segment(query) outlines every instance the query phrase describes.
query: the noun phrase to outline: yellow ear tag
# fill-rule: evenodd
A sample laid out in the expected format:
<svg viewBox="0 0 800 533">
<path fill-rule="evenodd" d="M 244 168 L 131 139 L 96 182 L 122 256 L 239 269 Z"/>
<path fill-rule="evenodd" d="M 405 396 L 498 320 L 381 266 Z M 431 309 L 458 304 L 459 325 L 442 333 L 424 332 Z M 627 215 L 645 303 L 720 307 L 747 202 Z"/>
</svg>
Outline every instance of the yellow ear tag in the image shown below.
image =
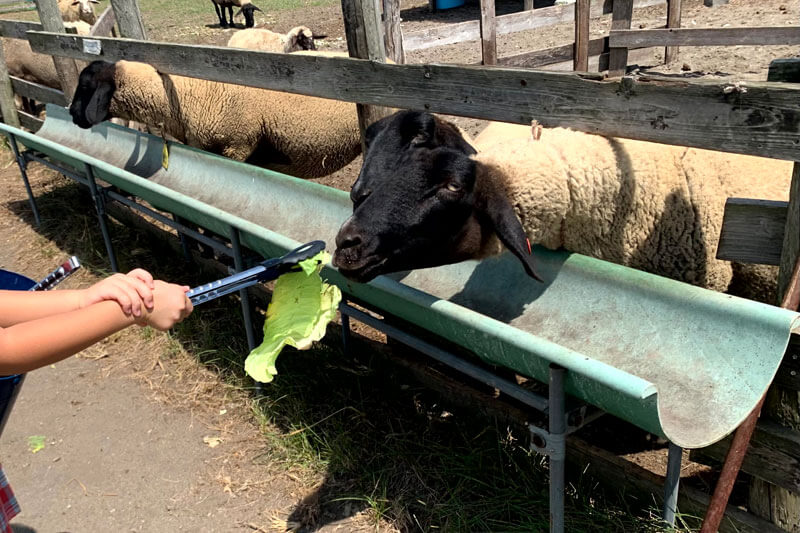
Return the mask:
<svg viewBox="0 0 800 533">
<path fill-rule="evenodd" d="M 162 166 L 164 169 L 168 169 L 169 161 L 169 149 L 168 144 L 166 140 L 164 140 L 164 142 L 162 152 Z"/>
</svg>

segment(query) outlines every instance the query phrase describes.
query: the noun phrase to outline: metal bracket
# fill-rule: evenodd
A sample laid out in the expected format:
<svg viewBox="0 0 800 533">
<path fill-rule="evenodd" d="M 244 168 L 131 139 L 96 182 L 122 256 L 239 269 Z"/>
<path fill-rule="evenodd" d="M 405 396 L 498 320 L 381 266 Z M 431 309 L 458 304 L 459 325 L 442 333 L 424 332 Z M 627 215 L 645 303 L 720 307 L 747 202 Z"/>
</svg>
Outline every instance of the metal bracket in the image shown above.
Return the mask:
<svg viewBox="0 0 800 533">
<path fill-rule="evenodd" d="M 531 441 L 530 446 L 531 450 L 555 460 L 565 459 L 565 450 L 566 434 L 553 434 L 546 430 L 532 424 L 528 426 L 531 433 Z"/>
</svg>

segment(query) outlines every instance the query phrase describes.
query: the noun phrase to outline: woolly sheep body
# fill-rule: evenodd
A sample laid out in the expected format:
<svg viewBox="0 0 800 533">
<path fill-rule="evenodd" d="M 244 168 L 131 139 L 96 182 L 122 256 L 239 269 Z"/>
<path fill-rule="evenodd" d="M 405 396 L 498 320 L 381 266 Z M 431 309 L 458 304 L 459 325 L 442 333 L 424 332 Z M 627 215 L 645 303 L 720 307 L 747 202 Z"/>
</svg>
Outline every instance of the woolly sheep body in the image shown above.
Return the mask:
<svg viewBox="0 0 800 533">
<path fill-rule="evenodd" d="M 622 139 L 611 139 L 560 128 L 544 130 L 540 140 L 531 140 L 530 127 L 493 123 L 473 141 L 479 153 L 474 158 L 483 170 L 501 182 L 530 240 L 552 249 L 561 248 L 662 275 L 718 291 L 734 288 L 741 295 L 765 299 L 765 291 L 774 290 L 775 269 L 771 267 L 737 265 L 716 258 L 717 244 L 727 197 L 748 197 L 776 200 L 787 200 L 792 168 L 792 162 Z M 734 280 L 734 272 L 749 276 L 747 283 Z M 486 254 L 500 252 L 498 244 Z"/>
<path fill-rule="evenodd" d="M 35 52 L 31 49 L 29 42 L 23 39 L 2 38 L 2 44 L 7 62 L 7 67 L 10 75 L 32 82 L 41 84 L 56 89 L 61 89 L 60 81 L 53 62 L 52 56 Z M 65 28 L 75 28 L 78 35 L 88 35 L 91 28 L 88 24 L 82 21 L 64 22 Z M 85 63 L 77 61 L 79 71 L 84 67 Z"/>
<path fill-rule="evenodd" d="M 299 26 L 291 29 L 287 34 L 276 33 L 266 29 L 258 28 L 251 28 L 238 31 L 232 35 L 226 46 L 271 52 L 280 52 L 289 53 L 305 49 L 298 42 L 298 37 L 302 35 L 304 38 L 313 43 L 313 34 L 311 30 L 304 26 Z"/>
<path fill-rule="evenodd" d="M 160 126 L 164 132 L 187 144 L 237 160 L 244 161 L 302 178 L 321 177 L 336 171 L 354 159 L 360 152 L 360 137 L 355 104 L 172 75 L 160 74 L 151 66 L 143 63 L 120 61 L 115 64 L 113 76 L 116 86 L 109 109 L 112 116 Z"/>
</svg>

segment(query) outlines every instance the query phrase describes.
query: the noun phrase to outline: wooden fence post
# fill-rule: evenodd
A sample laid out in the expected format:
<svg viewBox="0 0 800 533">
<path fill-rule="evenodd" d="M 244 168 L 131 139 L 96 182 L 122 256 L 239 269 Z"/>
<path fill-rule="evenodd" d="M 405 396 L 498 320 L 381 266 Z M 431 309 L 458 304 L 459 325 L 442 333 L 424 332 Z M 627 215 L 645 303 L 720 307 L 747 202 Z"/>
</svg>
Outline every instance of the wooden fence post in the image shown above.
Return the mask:
<svg viewBox="0 0 800 533">
<path fill-rule="evenodd" d="M 75 60 L 62 57 L 53 56 L 53 61 L 61 83 L 61 87 L 68 105 L 69 105 L 77 87 L 78 72 Z M 65 33 L 65 29 L 57 3 L 57 0 L 36 0 L 40 20 L 44 31 Z"/>
<path fill-rule="evenodd" d="M 142 40 L 147 40 L 146 30 L 136 0 L 111 0 L 111 5 L 113 9 L 121 37 L 126 38 Z"/>
<path fill-rule="evenodd" d="M 667 28 L 679 28 L 681 25 L 681 0 L 667 0 Z M 678 59 L 679 47 L 671 47 L 669 46 L 665 48 L 665 64 L 668 64 Z"/>
<path fill-rule="evenodd" d="M 2 44 L 0 44 L 0 112 L 3 122 L 11 126 L 18 128 L 20 127 L 19 117 L 17 111 L 14 99 L 14 94 L 6 64 L 4 52 Z"/>
<path fill-rule="evenodd" d="M 480 22 L 482 61 L 482 65 L 496 65 L 497 61 L 496 31 L 495 10 L 495 0 L 480 0 L 481 17 Z"/>
<path fill-rule="evenodd" d="M 383 0 L 383 19 L 386 56 L 398 64 L 404 64 L 405 60 L 402 37 L 400 10 L 400 4 L 399 0 Z"/>
<path fill-rule="evenodd" d="M 523 0 L 523 10 L 526 11 L 533 10 L 534 8 L 534 1 L 532 0 Z"/>
<path fill-rule="evenodd" d="M 749 506 L 751 512 L 774 523 L 783 529 L 792 533 L 800 532 L 800 495 L 754 477 L 750 486 Z M 795 162 L 790 191 L 790 199 L 787 214 L 779 274 L 778 296 L 780 301 L 787 288 L 795 261 L 800 253 L 800 163 Z M 785 427 L 800 431 L 800 392 L 791 390 L 775 384 L 768 391 L 761 417 L 770 419 Z M 771 65 L 768 77 L 768 81 L 800 82 L 800 77 L 778 79 L 777 72 Z"/>
<path fill-rule="evenodd" d="M 630 29 L 633 11 L 633 0 L 614 0 L 613 5 L 611 30 Z M 610 77 L 617 77 L 625 74 L 628 60 L 628 48 L 610 48 L 609 55 L 609 71 L 608 73 Z"/>
<path fill-rule="evenodd" d="M 589 39 L 590 5 L 590 0 L 577 0 L 575 3 L 575 40 L 574 49 L 573 70 L 584 72 L 588 71 L 588 65 L 589 53 L 588 55 Z M 616 7 L 616 0 L 614 3 Z"/>
<path fill-rule="evenodd" d="M 384 46 L 383 27 L 381 23 L 377 0 L 342 0 L 342 9 L 349 55 L 353 57 L 386 63 L 386 55 Z M 367 127 L 374 122 L 390 114 L 391 110 L 385 107 L 357 104 L 357 108 L 362 142 L 362 149 L 365 149 L 364 136 Z"/>
</svg>

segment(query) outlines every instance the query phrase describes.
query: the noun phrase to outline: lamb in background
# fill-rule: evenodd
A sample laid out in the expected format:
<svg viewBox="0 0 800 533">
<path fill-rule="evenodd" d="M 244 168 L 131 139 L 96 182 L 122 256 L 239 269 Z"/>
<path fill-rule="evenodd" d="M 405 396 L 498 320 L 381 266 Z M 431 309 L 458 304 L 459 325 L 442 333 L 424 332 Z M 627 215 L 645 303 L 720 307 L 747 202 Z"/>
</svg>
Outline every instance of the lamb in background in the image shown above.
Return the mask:
<svg viewBox="0 0 800 533">
<path fill-rule="evenodd" d="M 407 111 L 394 114 L 369 126 L 364 164 L 350 194 L 355 210 L 339 231 L 334 263 L 345 276 L 364 282 L 384 273 L 440 265 L 498 254 L 505 247 L 518 257 L 529 275 L 536 277 L 529 243 L 576 252 L 719 291 L 736 286 L 738 295 L 767 301 L 775 287 L 774 267 L 736 265 L 715 258 L 726 198 L 733 196 L 785 200 L 788 196 L 792 162 L 646 142 L 602 137 L 560 128 L 545 129 L 535 141 L 529 127 L 493 123 L 475 139 L 476 152 L 451 124 L 431 114 Z M 751 276 L 746 282 L 734 279 L 735 274 Z"/>
<path fill-rule="evenodd" d="M 256 28 L 241 30 L 233 34 L 229 40 L 226 46 L 272 52 L 280 52 L 289 53 L 304 50 L 316 50 L 315 39 L 320 39 L 326 37 L 322 35 L 314 35 L 311 29 L 305 26 L 297 26 L 285 34 L 277 33 L 266 29 Z"/>
<path fill-rule="evenodd" d="M 58 5 L 63 21 L 68 22 L 82 21 L 91 25 L 96 22 L 96 16 L 92 4 L 99 4 L 99 0 L 58 0 Z"/>
</svg>

